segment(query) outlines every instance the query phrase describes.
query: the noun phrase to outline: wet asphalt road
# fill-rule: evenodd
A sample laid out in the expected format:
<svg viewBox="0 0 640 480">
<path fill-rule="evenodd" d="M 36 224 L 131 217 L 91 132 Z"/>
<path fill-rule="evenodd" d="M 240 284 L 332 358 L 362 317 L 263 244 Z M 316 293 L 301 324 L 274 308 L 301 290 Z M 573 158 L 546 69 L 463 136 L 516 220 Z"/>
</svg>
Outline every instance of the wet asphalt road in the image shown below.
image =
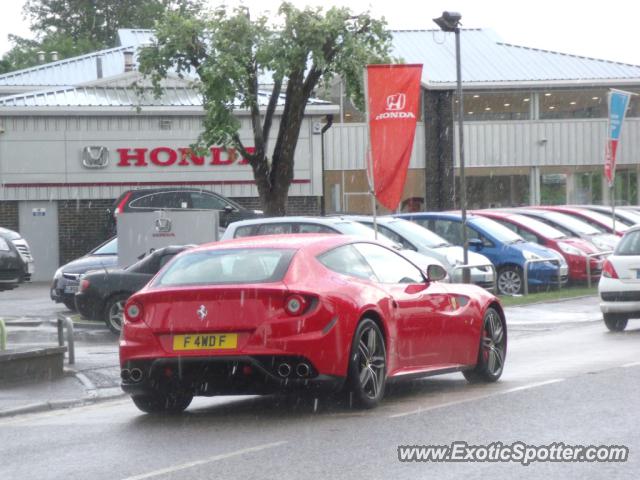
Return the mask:
<svg viewBox="0 0 640 480">
<path fill-rule="evenodd" d="M 513 332 L 503 380 L 494 385 L 469 385 L 458 373 L 395 386 L 378 409 L 362 412 L 334 402 L 272 397 L 198 398 L 181 417 L 153 417 L 140 413 L 128 399 L 53 412 L 0 419 L 0 479 L 150 479 L 276 478 L 280 479 L 371 478 L 526 478 L 640 478 L 640 432 L 638 418 L 640 403 L 640 321 L 634 321 L 623 334 L 609 334 L 600 323 L 565 325 L 537 332 Z M 399 445 L 449 444 L 455 440 L 476 444 L 523 442 L 538 445 L 560 442 L 578 445 L 627 445 L 631 455 L 627 463 L 541 463 L 525 466 L 515 463 L 399 463 L 396 450 Z"/>
</svg>

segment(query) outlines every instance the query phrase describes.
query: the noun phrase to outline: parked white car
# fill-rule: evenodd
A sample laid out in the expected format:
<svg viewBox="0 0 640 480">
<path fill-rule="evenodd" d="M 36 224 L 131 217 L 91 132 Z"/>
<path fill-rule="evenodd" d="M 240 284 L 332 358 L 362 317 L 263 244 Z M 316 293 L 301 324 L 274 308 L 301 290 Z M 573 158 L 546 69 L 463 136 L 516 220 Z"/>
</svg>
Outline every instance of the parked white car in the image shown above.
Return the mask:
<svg viewBox="0 0 640 480">
<path fill-rule="evenodd" d="M 463 276 L 463 269 L 459 267 L 463 264 L 463 247 L 453 245 L 443 238 L 424 227 L 408 220 L 387 216 L 377 217 L 376 221 L 379 232 L 402 245 L 404 249 L 415 251 L 441 262 L 447 271 L 452 282 L 462 282 Z M 491 262 L 487 257 L 476 252 L 468 251 L 468 263 L 474 267 L 470 269 L 470 278 L 472 283 L 487 289 L 494 289 L 496 285 L 495 271 Z M 361 223 L 369 228 L 373 228 L 373 217 L 367 216 L 351 215 L 344 218 Z"/>
<path fill-rule="evenodd" d="M 601 302 L 600 306 L 606 326 L 610 331 L 621 331 L 625 329 L 630 318 L 640 318 L 640 226 L 632 228 L 626 232 L 617 245 L 612 255 L 605 260 L 598 289 Z"/>
</svg>

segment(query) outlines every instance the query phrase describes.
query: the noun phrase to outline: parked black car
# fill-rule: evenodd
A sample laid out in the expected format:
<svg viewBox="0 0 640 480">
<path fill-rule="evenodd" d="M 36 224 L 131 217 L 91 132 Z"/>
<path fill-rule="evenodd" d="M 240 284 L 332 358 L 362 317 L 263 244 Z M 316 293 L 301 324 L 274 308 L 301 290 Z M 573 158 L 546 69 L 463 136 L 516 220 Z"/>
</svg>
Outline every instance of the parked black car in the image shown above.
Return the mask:
<svg viewBox="0 0 640 480">
<path fill-rule="evenodd" d="M 154 189 L 142 189 L 126 191 L 115 201 L 111 208 L 107 210 L 109 231 L 115 233 L 116 229 L 116 218 L 118 214 L 126 212 L 148 212 L 160 210 L 220 210 L 219 224 L 224 229 L 229 223 L 240 220 L 259 217 L 263 215 L 263 211 L 247 209 L 230 199 L 214 192 L 195 188 L 156 188 Z"/>
<path fill-rule="evenodd" d="M 30 281 L 34 271 L 34 262 L 29 245 L 25 239 L 17 232 L 6 228 L 0 227 L 0 237 L 4 239 L 8 243 L 12 244 L 17 251 L 22 260 L 23 277 L 23 281 Z M 5 276 L 11 277 L 11 273 L 5 271 Z M 2 250 L 5 252 L 8 250 Z"/>
<path fill-rule="evenodd" d="M 75 296 L 78 289 L 80 276 L 90 270 L 101 268 L 117 267 L 118 258 L 117 237 L 114 237 L 100 245 L 85 255 L 62 266 L 55 272 L 50 292 L 51 299 L 58 303 L 63 303 L 69 310 L 76 311 Z"/>
<path fill-rule="evenodd" d="M 0 291 L 14 289 L 24 282 L 27 274 L 27 267 L 20 253 L 12 241 L 9 235 L 5 234 L 0 228 Z"/>
<path fill-rule="evenodd" d="M 76 306 L 81 315 L 87 318 L 97 320 L 102 319 L 113 333 L 119 333 L 121 329 L 123 309 L 127 299 L 134 293 L 140 289 L 173 257 L 191 246 L 168 246 L 155 251 L 141 260 L 124 269 L 107 269 L 91 271 L 81 277 L 79 290 L 75 296 Z"/>
</svg>

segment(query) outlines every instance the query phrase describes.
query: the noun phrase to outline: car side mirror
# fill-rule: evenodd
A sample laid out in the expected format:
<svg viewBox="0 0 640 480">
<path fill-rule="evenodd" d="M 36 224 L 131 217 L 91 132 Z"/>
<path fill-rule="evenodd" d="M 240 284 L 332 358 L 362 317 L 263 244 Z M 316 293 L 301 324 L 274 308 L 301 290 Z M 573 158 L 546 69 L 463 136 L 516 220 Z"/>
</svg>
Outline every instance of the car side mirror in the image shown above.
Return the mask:
<svg viewBox="0 0 640 480">
<path fill-rule="evenodd" d="M 468 242 L 469 247 L 470 247 L 477 251 L 481 250 L 484 246 L 482 240 L 477 238 L 472 238 L 474 239 L 469 239 Z"/>
<path fill-rule="evenodd" d="M 231 213 L 235 211 L 235 210 L 232 206 L 228 205 L 227 204 L 224 208 L 224 212 L 227 213 Z"/>
<path fill-rule="evenodd" d="M 433 264 L 428 266 L 426 272 L 428 281 L 438 281 L 442 280 L 447 277 L 447 272 L 443 266 L 439 265 Z"/>
</svg>

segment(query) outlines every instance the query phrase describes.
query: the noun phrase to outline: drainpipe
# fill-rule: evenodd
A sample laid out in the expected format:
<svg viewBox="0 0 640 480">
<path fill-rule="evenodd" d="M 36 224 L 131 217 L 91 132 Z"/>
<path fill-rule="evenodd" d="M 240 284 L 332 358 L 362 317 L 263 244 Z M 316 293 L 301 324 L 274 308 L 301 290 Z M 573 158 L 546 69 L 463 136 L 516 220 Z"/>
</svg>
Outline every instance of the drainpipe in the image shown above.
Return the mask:
<svg viewBox="0 0 640 480">
<path fill-rule="evenodd" d="M 325 205 L 325 155 L 324 138 L 324 134 L 332 127 L 333 121 L 333 115 L 329 113 L 326 117 L 326 123 L 321 130 L 321 166 L 322 172 L 321 205 L 321 216 L 325 216 L 326 212 Z"/>
</svg>

